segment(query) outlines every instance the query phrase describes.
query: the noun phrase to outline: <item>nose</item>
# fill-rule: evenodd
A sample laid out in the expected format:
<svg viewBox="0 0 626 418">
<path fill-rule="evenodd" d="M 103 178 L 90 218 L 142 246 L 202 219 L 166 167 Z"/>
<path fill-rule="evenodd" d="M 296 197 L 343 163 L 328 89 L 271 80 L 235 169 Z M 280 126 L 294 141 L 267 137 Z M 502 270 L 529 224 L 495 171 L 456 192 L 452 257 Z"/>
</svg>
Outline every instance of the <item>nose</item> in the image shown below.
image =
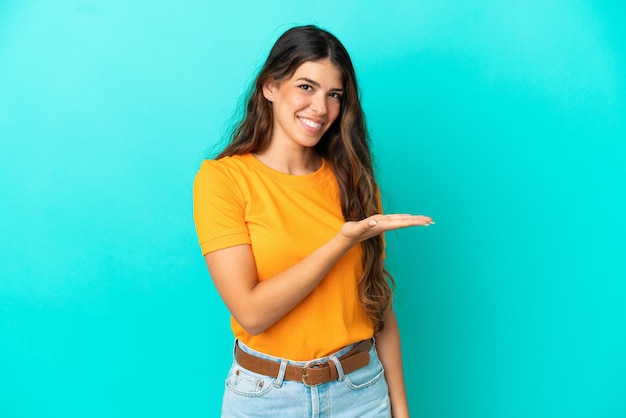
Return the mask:
<svg viewBox="0 0 626 418">
<path fill-rule="evenodd" d="M 327 108 L 326 99 L 325 95 L 320 94 L 313 97 L 309 106 L 314 113 L 318 115 L 325 115 L 327 112 Z"/>
</svg>

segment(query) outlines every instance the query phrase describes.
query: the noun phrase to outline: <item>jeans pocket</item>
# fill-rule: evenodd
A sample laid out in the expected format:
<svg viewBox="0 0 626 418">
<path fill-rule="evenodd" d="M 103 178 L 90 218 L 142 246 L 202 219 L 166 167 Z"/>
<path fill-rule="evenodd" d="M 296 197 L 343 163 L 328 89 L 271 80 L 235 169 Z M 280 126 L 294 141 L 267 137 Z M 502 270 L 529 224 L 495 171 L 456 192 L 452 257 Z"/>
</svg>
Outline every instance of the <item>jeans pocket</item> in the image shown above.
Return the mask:
<svg viewBox="0 0 626 418">
<path fill-rule="evenodd" d="M 260 375 L 243 368 L 236 363 L 234 363 L 226 380 L 226 385 L 229 390 L 237 394 L 244 396 L 253 397 L 262 396 L 271 390 L 275 379 L 267 376 Z"/>
<path fill-rule="evenodd" d="M 370 361 L 368 365 L 360 369 L 353 371 L 345 376 L 345 380 L 346 384 L 350 389 L 357 390 L 371 386 L 383 379 L 384 375 L 384 370 L 374 350 L 370 350 Z"/>
</svg>

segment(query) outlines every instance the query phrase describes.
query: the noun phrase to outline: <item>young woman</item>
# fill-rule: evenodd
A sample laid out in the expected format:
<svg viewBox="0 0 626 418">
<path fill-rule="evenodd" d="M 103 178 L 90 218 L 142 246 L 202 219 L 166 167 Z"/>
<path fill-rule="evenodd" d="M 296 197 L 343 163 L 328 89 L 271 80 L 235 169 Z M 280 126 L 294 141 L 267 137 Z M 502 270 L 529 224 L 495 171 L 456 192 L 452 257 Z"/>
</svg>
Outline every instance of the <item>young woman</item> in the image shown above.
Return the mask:
<svg viewBox="0 0 626 418">
<path fill-rule="evenodd" d="M 398 327 L 391 303 L 390 277 L 384 267 L 383 231 L 433 224 L 430 217 L 401 214 L 381 214 L 381 202 L 373 171 L 366 129 L 354 69 L 346 49 L 334 35 L 311 25 L 289 29 L 276 42 L 255 81 L 244 116 L 234 131 L 232 142 L 213 160 L 204 161 L 194 181 L 194 216 L 200 245 L 213 282 L 232 315 L 231 324 L 236 339 L 233 364 L 227 379 L 222 408 L 223 417 L 390 417 L 408 417 Z"/>
</svg>

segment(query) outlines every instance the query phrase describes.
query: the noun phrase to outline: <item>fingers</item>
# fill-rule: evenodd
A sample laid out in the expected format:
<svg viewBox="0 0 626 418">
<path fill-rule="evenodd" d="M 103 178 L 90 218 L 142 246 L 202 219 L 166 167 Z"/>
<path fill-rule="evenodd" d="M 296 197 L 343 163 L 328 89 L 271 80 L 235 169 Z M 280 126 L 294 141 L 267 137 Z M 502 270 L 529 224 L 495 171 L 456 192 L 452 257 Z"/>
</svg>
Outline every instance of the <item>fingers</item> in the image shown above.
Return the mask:
<svg viewBox="0 0 626 418">
<path fill-rule="evenodd" d="M 432 218 L 422 215 L 398 214 L 378 214 L 369 217 L 357 222 L 353 221 L 349 221 L 344 224 L 340 232 L 341 236 L 351 242 L 357 243 L 387 231 L 417 226 L 428 226 L 434 224 Z"/>
<path fill-rule="evenodd" d="M 387 214 L 385 215 L 374 215 L 366 219 L 367 225 L 371 228 L 379 227 L 379 229 L 386 230 L 390 230 L 414 226 L 428 226 L 435 223 L 432 218 L 424 215 L 396 214 Z"/>
</svg>

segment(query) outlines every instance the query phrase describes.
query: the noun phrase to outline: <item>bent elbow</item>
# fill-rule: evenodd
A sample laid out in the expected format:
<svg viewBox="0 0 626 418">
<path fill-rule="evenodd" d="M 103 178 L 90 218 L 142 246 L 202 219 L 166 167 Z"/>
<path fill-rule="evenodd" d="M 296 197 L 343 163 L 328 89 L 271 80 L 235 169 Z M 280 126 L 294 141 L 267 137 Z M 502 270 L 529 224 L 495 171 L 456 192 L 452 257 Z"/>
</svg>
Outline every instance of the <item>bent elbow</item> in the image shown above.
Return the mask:
<svg viewBox="0 0 626 418">
<path fill-rule="evenodd" d="M 260 334 L 265 331 L 265 329 L 258 327 L 260 328 L 244 328 L 248 334 L 249 334 L 252 336 L 256 336 Z"/>
<path fill-rule="evenodd" d="M 262 333 L 268 329 L 271 324 L 268 324 L 262 321 L 257 318 L 245 318 L 238 319 L 236 318 L 237 322 L 246 332 L 252 336 L 256 336 Z"/>
</svg>

